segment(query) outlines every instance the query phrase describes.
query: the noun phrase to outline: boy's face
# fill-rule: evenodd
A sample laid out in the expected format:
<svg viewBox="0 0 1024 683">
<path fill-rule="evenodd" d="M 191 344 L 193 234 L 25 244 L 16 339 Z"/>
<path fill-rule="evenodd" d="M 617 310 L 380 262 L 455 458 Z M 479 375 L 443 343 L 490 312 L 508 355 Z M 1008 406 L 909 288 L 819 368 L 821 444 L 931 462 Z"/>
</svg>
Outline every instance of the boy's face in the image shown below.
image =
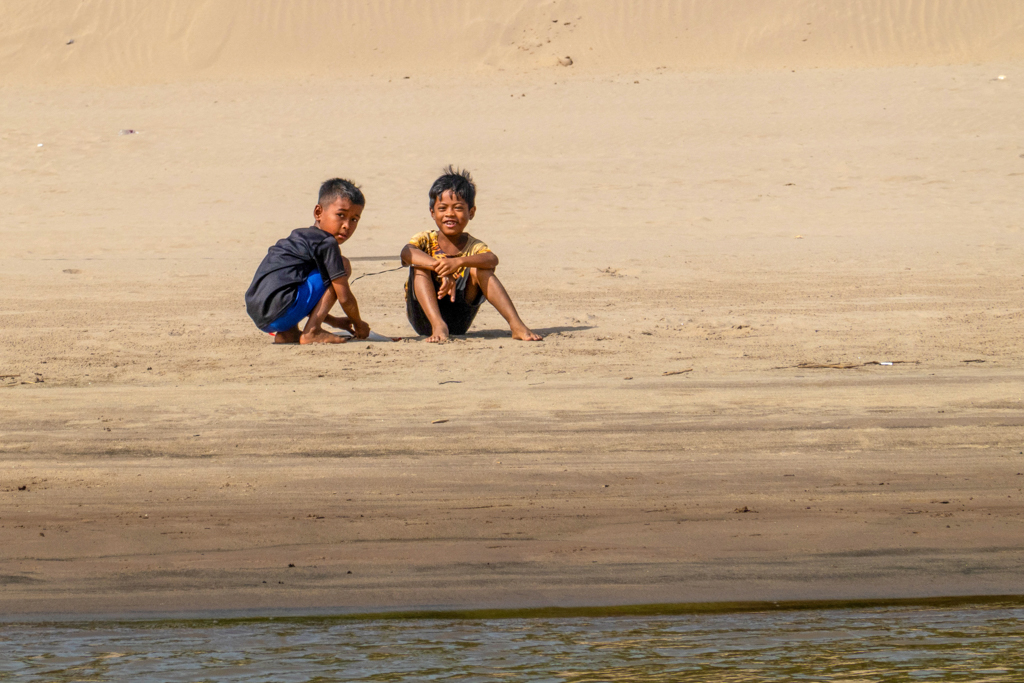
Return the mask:
<svg viewBox="0 0 1024 683">
<path fill-rule="evenodd" d="M 314 210 L 315 225 L 335 237 L 340 245 L 352 236 L 356 229 L 364 207 L 363 205 L 354 204 L 347 198 L 339 198 L 325 208 L 318 203 Z"/>
<path fill-rule="evenodd" d="M 475 207 L 470 208 L 466 202 L 456 196 L 450 191 L 446 191 L 441 195 L 437 197 L 430 212 L 439 230 L 450 239 L 460 236 L 475 214 Z"/>
</svg>

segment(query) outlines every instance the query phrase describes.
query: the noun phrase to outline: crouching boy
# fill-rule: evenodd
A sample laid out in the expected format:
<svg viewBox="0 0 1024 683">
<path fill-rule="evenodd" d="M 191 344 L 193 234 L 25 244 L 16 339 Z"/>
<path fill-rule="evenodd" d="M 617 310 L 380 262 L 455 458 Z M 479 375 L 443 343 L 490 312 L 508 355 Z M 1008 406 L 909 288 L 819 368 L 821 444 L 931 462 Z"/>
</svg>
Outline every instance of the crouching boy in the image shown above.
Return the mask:
<svg viewBox="0 0 1024 683">
<path fill-rule="evenodd" d="M 500 260 L 483 242 L 463 231 L 476 213 L 475 200 L 476 189 L 469 172 L 448 166 L 429 190 L 430 213 L 438 229 L 416 234 L 401 252 L 402 264 L 411 267 L 406 289 L 407 317 L 418 334 L 427 336 L 427 342 L 444 342 L 452 335 L 462 335 L 467 332 L 484 300 L 490 302 L 509 324 L 514 339 L 538 342 L 542 337 L 529 329 L 520 318 L 507 292 L 493 272 Z"/>
<path fill-rule="evenodd" d="M 340 343 L 347 340 L 322 329 L 324 323 L 350 332 L 357 338 L 367 338 L 370 328 L 360 317 L 357 301 L 349 288 L 350 262 L 341 255 L 340 244 L 350 238 L 356 229 L 365 204 L 363 193 L 350 181 L 337 178 L 322 183 L 314 213 L 315 223 L 312 227 L 297 229 L 271 247 L 259 267 L 245 296 L 247 312 L 261 330 L 275 335 L 275 343 Z M 339 302 L 347 317 L 331 316 L 330 312 L 335 302 Z M 308 317 L 301 332 L 297 323 Z"/>
</svg>

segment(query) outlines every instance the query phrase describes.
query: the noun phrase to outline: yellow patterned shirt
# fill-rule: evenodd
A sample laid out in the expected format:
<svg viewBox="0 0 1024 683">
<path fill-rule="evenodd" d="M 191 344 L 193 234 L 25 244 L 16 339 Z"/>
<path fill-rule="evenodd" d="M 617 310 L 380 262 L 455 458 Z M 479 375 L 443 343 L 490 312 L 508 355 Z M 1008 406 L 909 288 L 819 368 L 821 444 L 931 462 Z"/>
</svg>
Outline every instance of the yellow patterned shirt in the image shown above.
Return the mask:
<svg viewBox="0 0 1024 683">
<path fill-rule="evenodd" d="M 491 253 L 489 247 L 483 242 L 466 233 L 462 233 L 466 238 L 465 247 L 456 255 L 448 255 L 438 246 L 438 230 L 419 232 L 410 239 L 409 244 L 419 249 L 435 259 L 439 259 L 451 257 L 462 257 L 473 256 L 484 253 Z M 455 280 L 465 276 L 466 270 L 465 266 L 455 273 Z"/>
</svg>

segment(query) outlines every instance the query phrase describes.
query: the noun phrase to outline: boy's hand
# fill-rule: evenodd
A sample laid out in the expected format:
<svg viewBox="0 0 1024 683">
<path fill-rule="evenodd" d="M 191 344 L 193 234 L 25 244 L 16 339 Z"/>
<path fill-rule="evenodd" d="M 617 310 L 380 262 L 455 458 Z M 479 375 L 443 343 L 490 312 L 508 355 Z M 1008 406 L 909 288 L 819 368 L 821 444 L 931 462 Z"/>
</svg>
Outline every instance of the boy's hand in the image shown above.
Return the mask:
<svg viewBox="0 0 1024 683">
<path fill-rule="evenodd" d="M 364 339 L 368 337 L 370 332 L 370 328 L 368 324 L 361 320 L 359 321 L 353 321 L 352 325 L 354 337 L 358 339 Z"/>
<path fill-rule="evenodd" d="M 453 303 L 455 301 L 456 293 L 456 281 L 454 277 L 443 277 L 437 293 L 437 298 L 440 300 L 448 296 Z"/>
<path fill-rule="evenodd" d="M 442 278 L 453 276 L 462 266 L 462 259 L 457 257 L 448 258 L 438 259 L 434 266 L 434 270 L 437 275 Z"/>
</svg>

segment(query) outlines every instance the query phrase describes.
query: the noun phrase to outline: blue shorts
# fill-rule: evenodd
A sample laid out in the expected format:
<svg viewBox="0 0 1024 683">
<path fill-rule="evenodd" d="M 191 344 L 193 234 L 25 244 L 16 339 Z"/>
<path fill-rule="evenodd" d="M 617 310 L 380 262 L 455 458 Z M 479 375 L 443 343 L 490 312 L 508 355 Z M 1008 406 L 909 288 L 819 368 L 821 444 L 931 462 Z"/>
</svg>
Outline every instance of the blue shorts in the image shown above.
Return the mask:
<svg viewBox="0 0 1024 683">
<path fill-rule="evenodd" d="M 295 302 L 277 319 L 262 329 L 265 332 L 271 333 L 282 332 L 294 328 L 301 320 L 309 315 L 319 302 L 326 291 L 326 286 L 318 269 L 314 270 L 298 288 Z"/>
</svg>

